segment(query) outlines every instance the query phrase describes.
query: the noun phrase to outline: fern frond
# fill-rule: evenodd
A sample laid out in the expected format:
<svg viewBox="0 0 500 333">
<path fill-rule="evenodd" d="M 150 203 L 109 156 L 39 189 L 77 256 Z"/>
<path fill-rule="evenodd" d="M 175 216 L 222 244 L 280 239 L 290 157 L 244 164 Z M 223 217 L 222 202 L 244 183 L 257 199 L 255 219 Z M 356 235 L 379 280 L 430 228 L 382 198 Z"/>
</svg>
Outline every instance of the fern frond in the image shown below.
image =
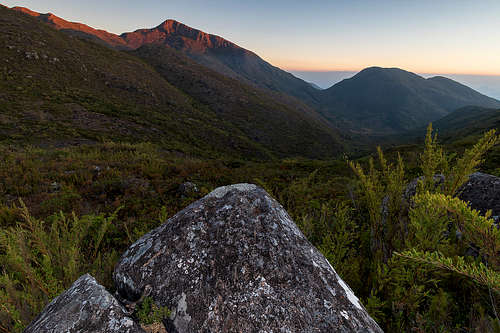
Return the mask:
<svg viewBox="0 0 500 333">
<path fill-rule="evenodd" d="M 454 272 L 472 279 L 482 285 L 486 286 L 499 293 L 500 293 L 500 273 L 488 267 L 482 263 L 468 263 L 463 257 L 459 256 L 452 258 L 445 256 L 439 252 L 431 252 L 419 251 L 412 249 L 400 253 L 396 252 L 394 254 L 402 258 L 416 262 L 431 265 L 437 268 Z"/>
</svg>

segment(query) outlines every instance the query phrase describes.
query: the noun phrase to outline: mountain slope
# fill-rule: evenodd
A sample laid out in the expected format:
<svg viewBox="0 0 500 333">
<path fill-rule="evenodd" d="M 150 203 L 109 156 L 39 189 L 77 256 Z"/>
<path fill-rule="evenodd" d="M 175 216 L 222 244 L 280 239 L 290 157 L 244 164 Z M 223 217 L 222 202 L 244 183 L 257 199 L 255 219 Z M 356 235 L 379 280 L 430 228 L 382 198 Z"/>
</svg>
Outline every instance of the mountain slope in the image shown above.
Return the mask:
<svg viewBox="0 0 500 333">
<path fill-rule="evenodd" d="M 12 9 L 29 15 L 39 19 L 57 29 L 71 34 L 88 38 L 94 41 L 101 42 L 101 44 L 123 49 L 127 49 L 128 47 L 125 42 L 118 35 L 102 30 L 98 30 L 81 23 L 70 22 L 58 17 L 51 13 L 43 14 L 35 12 L 27 8 L 21 7 L 13 7 Z"/>
<path fill-rule="evenodd" d="M 21 7 L 12 8 L 35 17 L 51 25 L 55 28 L 74 35 L 82 36 L 118 49 L 135 49 L 148 44 L 160 44 L 169 46 L 182 52 L 197 62 L 220 73 L 266 89 L 287 94 L 295 97 L 311 105 L 317 104 L 318 98 L 317 91 L 306 82 L 266 62 L 256 54 L 218 36 L 209 34 L 187 26 L 174 20 L 167 20 L 153 29 L 142 29 L 132 32 L 124 33 L 120 36 L 101 30 L 97 30 L 83 24 L 66 21 L 52 14 L 40 14 Z"/>
<path fill-rule="evenodd" d="M 299 104 L 293 108 L 278 96 L 273 96 L 257 88 L 246 85 L 235 79 L 227 77 L 198 64 L 175 49 L 161 45 L 148 44 L 130 53 L 143 59 L 151 65 L 170 82 L 224 118 L 229 115 L 237 119 L 236 126 L 257 142 L 270 146 L 279 151 L 287 151 L 291 147 L 302 156 L 310 156 L 309 149 L 313 149 L 314 153 L 328 154 L 332 143 L 341 141 L 339 134 L 320 119 L 313 110 Z M 267 132 L 274 132 L 274 137 L 262 135 Z M 274 108 L 272 112 L 267 111 L 270 105 Z M 342 145 L 336 145 L 340 149 Z"/>
<path fill-rule="evenodd" d="M 254 100 L 237 112 L 220 112 L 206 101 L 201 100 L 176 87 L 149 65 L 132 55 L 64 34 L 33 18 L 15 11 L 0 7 L 0 58 L 6 62 L 0 69 L 0 140 L 13 143 L 52 144 L 60 145 L 111 140 L 134 142 L 150 141 L 162 144 L 166 149 L 177 149 L 216 156 L 221 153 L 250 158 L 268 158 L 274 156 L 295 156 L 304 153 L 308 156 L 321 157 L 330 157 L 339 151 L 340 146 L 337 140 L 313 114 L 298 111 L 287 104 L 275 102 L 262 91 L 256 92 L 253 87 L 242 84 L 238 89 L 231 89 L 232 83 L 227 85 L 227 96 L 236 100 Z M 265 126 L 252 128 L 245 123 L 245 112 L 251 117 L 268 120 Z M 323 150 L 315 151 L 318 142 L 324 145 Z"/>
<path fill-rule="evenodd" d="M 472 105 L 488 107 L 500 107 L 500 102 L 496 100 L 483 95 L 457 82 L 441 77 L 426 79 L 413 73 L 395 68 L 386 68 L 372 67 L 363 70 L 350 79 L 346 79 L 323 91 L 322 114 L 328 119 L 334 122 L 344 123 L 346 127 L 366 133 L 399 132 L 422 126 L 431 121 L 441 118 L 457 108 Z"/>
<path fill-rule="evenodd" d="M 452 135 L 459 138 L 471 135 L 481 134 L 490 129 L 500 129 L 500 109 L 491 109 L 471 106 L 459 109 L 440 119 L 434 122 L 433 125 L 440 133 L 446 136 Z"/>
</svg>

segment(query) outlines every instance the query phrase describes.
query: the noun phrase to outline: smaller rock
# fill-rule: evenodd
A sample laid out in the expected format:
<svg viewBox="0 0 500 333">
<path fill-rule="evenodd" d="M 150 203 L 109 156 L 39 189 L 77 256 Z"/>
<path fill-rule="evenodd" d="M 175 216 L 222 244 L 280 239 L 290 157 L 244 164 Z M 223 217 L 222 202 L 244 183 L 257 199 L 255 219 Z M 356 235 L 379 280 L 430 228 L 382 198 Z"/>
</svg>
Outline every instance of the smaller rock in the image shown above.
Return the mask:
<svg viewBox="0 0 500 333">
<path fill-rule="evenodd" d="M 55 182 L 51 183 L 50 187 L 50 191 L 51 193 L 58 192 L 61 190 L 61 184 L 58 183 L 58 182 Z"/>
<path fill-rule="evenodd" d="M 41 333 L 48 332 L 55 333 L 98 332 L 107 333 L 118 332 L 135 333 L 144 332 L 136 322 L 128 316 L 124 307 L 102 286 L 89 274 L 85 274 L 75 281 L 71 287 L 53 300 L 25 330 L 24 333 Z"/>
<path fill-rule="evenodd" d="M 195 193 L 199 192 L 197 185 L 191 182 L 186 182 L 179 185 L 179 192 L 184 196 L 189 196 Z"/>
<path fill-rule="evenodd" d="M 145 331 L 147 333 L 168 333 L 162 323 L 153 323 L 155 324 L 147 325 L 142 325 L 142 327 Z"/>
<path fill-rule="evenodd" d="M 407 186 L 403 194 L 403 200 L 407 201 L 408 202 L 416 195 L 418 184 L 419 181 L 423 181 L 424 177 L 422 176 L 412 180 Z M 440 174 L 437 174 L 433 176 L 433 178 L 435 187 L 442 186 L 444 183 L 445 179 L 444 175 Z"/>
<path fill-rule="evenodd" d="M 38 60 L 39 58 L 38 53 L 36 52 L 31 52 L 27 51 L 26 53 L 25 51 L 25 55 L 26 59 L 31 59 Z"/>
</svg>

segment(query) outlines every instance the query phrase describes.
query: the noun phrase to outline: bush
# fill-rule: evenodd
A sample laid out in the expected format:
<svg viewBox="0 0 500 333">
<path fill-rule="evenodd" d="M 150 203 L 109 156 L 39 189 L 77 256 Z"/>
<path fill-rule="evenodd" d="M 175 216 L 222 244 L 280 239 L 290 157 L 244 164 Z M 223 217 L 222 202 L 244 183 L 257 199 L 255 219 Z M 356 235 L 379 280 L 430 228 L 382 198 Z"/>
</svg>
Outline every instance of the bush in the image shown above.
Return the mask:
<svg viewBox="0 0 500 333">
<path fill-rule="evenodd" d="M 170 316 L 170 310 L 166 307 L 162 307 L 157 305 L 151 297 L 147 296 L 143 300 L 139 305 L 135 313 L 135 315 L 138 319 L 141 324 L 145 325 L 149 325 L 162 322 L 162 320 Z"/>
<path fill-rule="evenodd" d="M 66 289 L 82 274 L 89 272 L 106 283 L 118 255 L 112 250 L 105 252 L 101 245 L 107 230 L 115 218 L 115 213 L 108 217 L 88 215 L 79 218 L 73 214 L 70 218 L 62 213 L 52 216 L 49 223 L 35 218 L 29 214 L 27 208 L 21 200 L 22 219 L 14 226 L 0 230 L 0 305 L 3 309 L 0 313 L 0 329 L 10 332 L 20 332 L 43 308 L 49 301 Z"/>
<path fill-rule="evenodd" d="M 428 126 L 424 151 L 420 156 L 420 174 L 416 196 L 410 199 L 403 194 L 408 181 L 405 177 L 405 166 L 399 154 L 394 165 L 388 162 L 379 147 L 378 152 L 379 169 L 371 158 L 368 163 L 368 172 L 357 162 L 348 162 L 358 178 L 360 200 L 354 217 L 361 228 L 365 220 L 369 221 L 370 235 L 369 239 L 370 247 L 361 257 L 370 258 L 369 268 L 364 283 L 368 286 L 360 291 L 365 296 L 367 308 L 387 331 L 431 331 L 436 332 L 453 331 L 457 326 L 478 329 L 486 327 L 492 328 L 499 325 L 495 298 L 500 292 L 500 262 L 498 258 L 500 251 L 500 231 L 494 226 L 489 214 L 483 216 L 456 197 L 460 188 L 483 161 L 484 154 L 497 143 L 498 137 L 494 130 L 486 133 L 478 142 L 459 157 L 454 154 L 446 154 L 437 141 L 437 136 L 432 134 L 432 125 Z M 443 175 L 444 182 L 437 184 L 435 174 Z M 482 311 L 468 311 L 473 306 Z M 363 249 L 362 238 L 357 246 Z"/>
</svg>

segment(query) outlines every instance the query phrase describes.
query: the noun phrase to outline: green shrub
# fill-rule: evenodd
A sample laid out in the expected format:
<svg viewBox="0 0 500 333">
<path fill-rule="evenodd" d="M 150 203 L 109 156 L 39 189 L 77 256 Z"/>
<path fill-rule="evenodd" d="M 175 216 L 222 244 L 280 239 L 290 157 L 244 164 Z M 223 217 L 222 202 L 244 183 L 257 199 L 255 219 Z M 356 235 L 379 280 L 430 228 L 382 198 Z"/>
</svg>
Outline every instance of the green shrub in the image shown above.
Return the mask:
<svg viewBox="0 0 500 333">
<path fill-rule="evenodd" d="M 370 249 L 360 256 L 370 258 L 364 282 L 367 286 L 359 291 L 365 295 L 367 308 L 373 316 L 381 320 L 380 324 L 388 331 L 424 331 L 441 332 L 452 331 L 457 327 L 469 327 L 476 329 L 498 325 L 495 295 L 500 291 L 500 262 L 498 258 L 500 251 L 500 231 L 494 227 L 489 215 L 482 215 L 454 196 L 482 162 L 484 154 L 496 144 L 498 137 L 494 130 L 488 132 L 472 147 L 466 150 L 459 157 L 455 154 L 446 154 L 443 148 L 439 145 L 430 125 L 427 132 L 424 151 L 419 157 L 419 166 L 421 173 L 416 195 L 411 199 L 403 194 L 409 179 L 405 179 L 405 166 L 399 154 L 394 164 L 388 162 L 379 147 L 378 151 L 379 169 L 375 167 L 373 159 L 368 160 L 368 171 L 364 170 L 360 163 L 348 162 L 358 179 L 360 199 L 354 217 L 360 227 L 368 219 L 370 231 Z M 477 259 L 465 255 L 469 249 L 477 250 Z M 468 312 L 467 306 L 473 305 L 486 311 Z M 444 183 L 437 183 L 436 174 L 443 174 Z M 357 247 L 364 249 L 362 237 Z"/>
<path fill-rule="evenodd" d="M 156 323 L 162 322 L 162 320 L 169 317 L 171 312 L 167 307 L 162 307 L 157 305 L 151 297 L 147 296 L 143 300 L 139 305 L 135 313 L 135 315 L 138 319 L 141 324 L 146 325 L 150 325 Z"/>
<path fill-rule="evenodd" d="M 117 256 L 114 251 L 103 252 L 101 244 L 104 236 L 111 223 L 115 218 L 115 213 L 109 217 L 87 215 L 79 218 L 74 215 L 68 217 L 61 213 L 53 216 L 50 223 L 37 219 L 30 215 L 26 206 L 21 201 L 22 219 L 18 221 L 17 225 L 0 230 L 0 303 L 2 307 L 0 314 L 1 324 L 4 329 L 14 332 L 20 332 L 43 308 L 49 301 L 66 289 L 82 274 L 89 272 L 101 280 L 106 280 L 111 273 L 112 268 Z"/>
</svg>

